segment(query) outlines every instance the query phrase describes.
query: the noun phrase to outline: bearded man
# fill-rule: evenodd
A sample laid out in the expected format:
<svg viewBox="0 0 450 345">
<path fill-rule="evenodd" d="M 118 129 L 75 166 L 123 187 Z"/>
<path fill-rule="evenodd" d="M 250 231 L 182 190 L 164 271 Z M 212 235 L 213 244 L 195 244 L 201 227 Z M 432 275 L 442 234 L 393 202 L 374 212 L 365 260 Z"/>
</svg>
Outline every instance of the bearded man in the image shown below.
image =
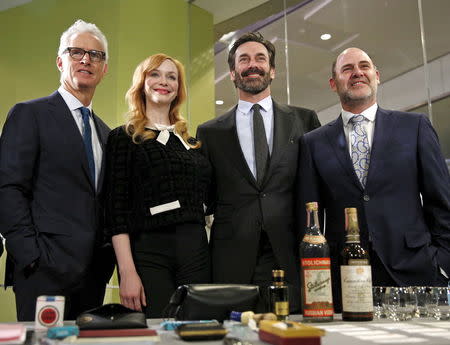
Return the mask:
<svg viewBox="0 0 450 345">
<path fill-rule="evenodd" d="M 271 98 L 270 85 L 275 76 L 275 46 L 258 33 L 246 33 L 235 41 L 228 55 L 230 76 L 238 91 L 239 102 L 232 110 L 199 126 L 197 134 L 202 144 L 202 150 L 213 166 L 214 174 L 209 210 L 214 216 L 210 240 L 212 260 L 213 283 L 226 283 L 257 284 L 264 293 L 270 284 L 272 270 L 281 269 L 285 271 L 285 279 L 290 288 L 290 312 L 299 310 L 300 304 L 297 225 L 294 201 L 294 188 L 302 174 L 297 169 L 300 136 L 320 126 L 316 113 L 308 109 L 279 104 Z M 258 309 L 264 310 L 265 297 L 264 294 Z"/>
</svg>

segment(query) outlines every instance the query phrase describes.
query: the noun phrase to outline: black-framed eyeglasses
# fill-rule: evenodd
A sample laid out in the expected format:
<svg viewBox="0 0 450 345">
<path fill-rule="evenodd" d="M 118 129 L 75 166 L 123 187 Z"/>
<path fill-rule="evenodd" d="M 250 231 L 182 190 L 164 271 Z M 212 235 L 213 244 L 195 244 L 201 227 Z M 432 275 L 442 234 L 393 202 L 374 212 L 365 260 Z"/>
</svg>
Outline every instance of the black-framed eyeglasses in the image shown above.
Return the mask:
<svg viewBox="0 0 450 345">
<path fill-rule="evenodd" d="M 106 59 L 106 53 L 102 51 L 94 50 L 85 50 L 81 48 L 73 47 L 67 47 L 63 53 L 68 52 L 71 58 L 77 61 L 81 61 L 82 60 L 86 53 L 88 53 L 91 61 L 94 62 L 99 62 Z"/>
</svg>

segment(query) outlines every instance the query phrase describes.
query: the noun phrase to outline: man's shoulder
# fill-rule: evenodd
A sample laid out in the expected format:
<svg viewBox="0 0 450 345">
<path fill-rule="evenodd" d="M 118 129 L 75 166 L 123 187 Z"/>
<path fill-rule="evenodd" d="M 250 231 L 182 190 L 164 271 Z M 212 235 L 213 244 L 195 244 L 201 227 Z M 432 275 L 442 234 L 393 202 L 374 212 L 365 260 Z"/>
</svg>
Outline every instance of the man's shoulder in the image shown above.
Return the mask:
<svg viewBox="0 0 450 345">
<path fill-rule="evenodd" d="M 282 112 L 290 113 L 306 115 L 311 116 L 315 115 L 315 111 L 311 109 L 298 106 L 290 105 L 279 103 L 278 103 L 274 101 L 273 103 L 274 105 L 274 109 L 284 111 Z"/>
<path fill-rule="evenodd" d="M 8 120 L 17 119 L 24 119 L 34 114 L 38 114 L 45 113 L 50 106 L 50 104 L 55 96 L 55 94 L 35 99 L 28 100 L 17 103 L 11 108 L 8 114 Z"/>
<path fill-rule="evenodd" d="M 55 98 L 56 96 L 56 92 L 52 94 L 51 95 L 38 98 L 29 100 L 22 101 L 15 104 L 13 108 L 21 108 L 38 107 L 47 106 L 49 102 Z"/>
<path fill-rule="evenodd" d="M 220 127 L 224 121 L 230 120 L 228 119 L 233 116 L 234 112 L 235 111 L 231 110 L 219 116 L 209 120 L 205 122 L 198 126 L 199 129 L 206 129 Z"/>
<path fill-rule="evenodd" d="M 424 120 L 429 121 L 428 115 L 424 114 L 425 113 L 409 112 L 397 110 L 390 110 L 384 109 L 379 107 L 377 111 L 377 116 L 384 116 L 388 118 L 391 117 L 400 122 L 405 121 L 411 123 L 417 121 L 415 122 L 420 122 Z"/>
</svg>

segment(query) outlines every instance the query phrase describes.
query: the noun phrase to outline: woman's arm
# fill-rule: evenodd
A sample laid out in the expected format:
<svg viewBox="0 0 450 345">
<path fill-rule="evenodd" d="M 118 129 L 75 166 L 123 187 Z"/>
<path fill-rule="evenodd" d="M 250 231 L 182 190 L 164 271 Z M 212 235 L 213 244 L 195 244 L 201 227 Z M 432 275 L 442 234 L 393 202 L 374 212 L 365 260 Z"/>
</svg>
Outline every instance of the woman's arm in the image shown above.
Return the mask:
<svg viewBox="0 0 450 345">
<path fill-rule="evenodd" d="M 123 234 L 113 235 L 112 241 L 118 264 L 118 270 L 120 278 L 120 300 L 123 305 L 129 308 L 140 311 L 142 310 L 142 306 L 146 306 L 146 299 L 144 289 L 140 278 L 136 270 L 131 251 L 129 235 L 124 233 Z"/>
</svg>

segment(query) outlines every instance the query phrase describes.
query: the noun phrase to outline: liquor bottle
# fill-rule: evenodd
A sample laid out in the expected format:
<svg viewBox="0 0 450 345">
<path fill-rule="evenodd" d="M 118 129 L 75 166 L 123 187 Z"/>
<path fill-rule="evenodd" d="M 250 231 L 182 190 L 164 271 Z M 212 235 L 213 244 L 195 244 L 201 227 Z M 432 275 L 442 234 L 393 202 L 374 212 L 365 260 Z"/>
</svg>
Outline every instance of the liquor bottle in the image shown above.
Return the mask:
<svg viewBox="0 0 450 345">
<path fill-rule="evenodd" d="M 311 202 L 306 204 L 307 220 L 306 232 L 300 245 L 300 253 L 302 292 L 303 322 L 319 322 L 332 321 L 334 312 L 333 307 L 331 276 L 331 272 L 330 268 L 331 264 L 329 247 L 327 242 L 320 230 L 320 226 L 318 220 L 318 206 L 317 202 Z"/>
<path fill-rule="evenodd" d="M 341 279 L 342 307 L 342 319 L 346 321 L 369 321 L 373 319 L 373 305 L 372 288 L 371 267 L 368 252 L 361 246 L 357 214 L 356 208 L 345 208 L 346 243 L 341 253 L 341 267 L 340 265 Z"/>
<path fill-rule="evenodd" d="M 274 313 L 277 317 L 277 319 L 283 321 L 288 319 L 289 313 L 289 304 L 288 287 L 284 281 L 284 270 L 272 270 L 272 274 L 273 280 L 272 284 L 268 288 L 269 295 L 270 311 Z"/>
</svg>

